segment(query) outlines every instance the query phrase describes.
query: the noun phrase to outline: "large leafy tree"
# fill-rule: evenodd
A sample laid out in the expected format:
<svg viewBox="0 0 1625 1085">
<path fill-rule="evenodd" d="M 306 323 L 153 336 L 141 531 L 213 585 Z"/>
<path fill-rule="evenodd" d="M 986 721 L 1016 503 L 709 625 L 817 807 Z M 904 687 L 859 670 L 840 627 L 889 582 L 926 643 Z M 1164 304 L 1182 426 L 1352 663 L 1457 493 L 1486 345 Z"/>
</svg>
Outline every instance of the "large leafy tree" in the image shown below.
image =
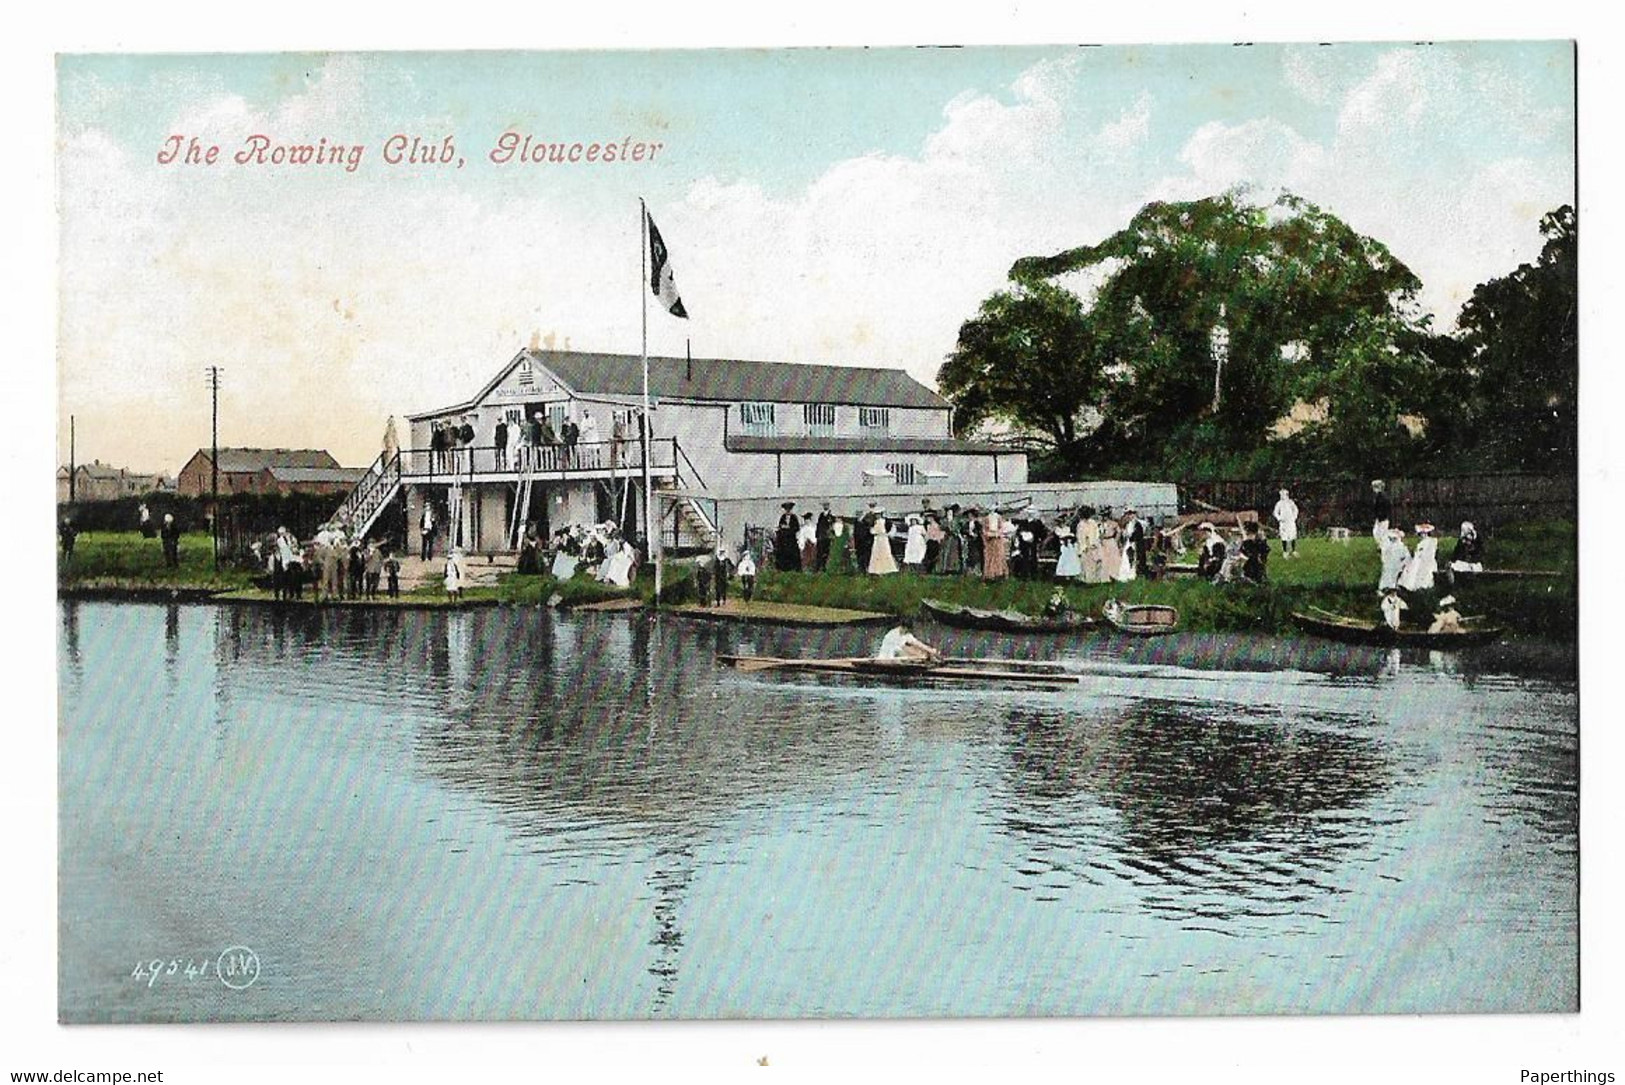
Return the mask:
<svg viewBox="0 0 1625 1085">
<path fill-rule="evenodd" d="M 1413 302 L 1420 283 L 1383 245 L 1290 193 L 1260 206 L 1233 192 L 1195 201 L 1148 204 L 1123 228 L 1097 244 L 1018 262 L 1011 271 L 1016 294 L 1035 293 L 1062 275 L 1081 272 L 1094 280 L 1092 304 L 1078 316 L 1087 350 L 1071 355 L 1085 366 L 1087 379 L 1075 382 L 1055 369 L 1032 374 L 1036 384 L 1097 391 L 1105 423 L 1094 439 L 1110 438 L 1103 458 L 1148 463 L 1176 460 L 1195 443 L 1238 454 L 1260 449 L 1271 436 L 1272 427 L 1299 402 L 1319 402 L 1356 445 L 1356 421 L 1374 405 L 1358 377 L 1364 364 L 1415 369 L 1411 377 L 1394 376 L 1395 402 L 1384 401 L 1380 431 L 1387 434 L 1407 389 L 1427 386 L 1426 326 Z M 943 386 L 949 396 L 980 411 L 1026 421 L 1014 390 L 983 385 L 945 367 Z M 974 321 L 961 332 L 961 354 Z"/>
<path fill-rule="evenodd" d="M 1463 441 L 1474 441 L 1490 462 L 1533 470 L 1569 470 L 1576 464 L 1578 390 L 1577 225 L 1574 209 L 1566 204 L 1542 217 L 1540 228 L 1546 240 L 1538 260 L 1477 287 L 1457 321 L 1468 356 L 1457 407 L 1467 424 Z"/>
<path fill-rule="evenodd" d="M 1044 439 L 1050 446 L 1065 450 L 1081 436 L 1083 411 L 1097 402 L 1105 388 L 1101 362 L 1102 349 L 1095 330 L 1076 294 L 1047 282 L 1037 281 L 999 292 L 984 300 L 976 317 L 961 326 L 956 347 L 938 373 L 939 388 L 956 404 L 956 427 L 966 433 L 987 420 L 1001 420 Z"/>
</svg>

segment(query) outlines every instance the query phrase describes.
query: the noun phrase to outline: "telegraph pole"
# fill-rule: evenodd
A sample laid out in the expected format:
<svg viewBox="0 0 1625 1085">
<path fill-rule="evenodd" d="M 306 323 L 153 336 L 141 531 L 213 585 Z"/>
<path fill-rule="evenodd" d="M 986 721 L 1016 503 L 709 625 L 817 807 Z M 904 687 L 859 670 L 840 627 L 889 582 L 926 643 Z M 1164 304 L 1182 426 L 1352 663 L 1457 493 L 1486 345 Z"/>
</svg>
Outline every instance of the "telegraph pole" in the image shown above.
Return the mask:
<svg viewBox="0 0 1625 1085">
<path fill-rule="evenodd" d="M 70 461 L 69 465 L 70 475 L 70 482 L 69 505 L 76 503 L 76 456 L 75 433 L 75 417 L 70 414 Z"/>
<path fill-rule="evenodd" d="M 218 573 L 219 567 L 218 481 L 218 396 L 221 370 L 219 366 L 212 365 L 207 368 L 207 378 L 211 393 L 212 411 L 211 434 L 211 502 L 210 521 L 212 541 L 214 570 Z"/>
</svg>

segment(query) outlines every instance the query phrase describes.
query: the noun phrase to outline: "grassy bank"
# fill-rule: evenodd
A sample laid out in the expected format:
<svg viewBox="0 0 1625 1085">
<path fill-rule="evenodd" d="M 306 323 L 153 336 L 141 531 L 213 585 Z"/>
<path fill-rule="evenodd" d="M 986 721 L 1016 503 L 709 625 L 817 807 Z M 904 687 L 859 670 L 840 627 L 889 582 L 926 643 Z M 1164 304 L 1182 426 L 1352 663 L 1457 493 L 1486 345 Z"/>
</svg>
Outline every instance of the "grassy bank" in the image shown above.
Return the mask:
<svg viewBox="0 0 1625 1085">
<path fill-rule="evenodd" d="M 1266 585 L 1214 585 L 1188 578 L 1065 587 L 1072 607 L 1093 614 L 1109 599 L 1171 605 L 1180 609 L 1183 628 L 1194 631 L 1287 633 L 1293 630 L 1292 611 L 1316 607 L 1375 618 L 1379 567 L 1377 547 L 1369 537 L 1357 537 L 1344 544 L 1317 538 L 1302 540 L 1299 558 L 1285 561 L 1274 543 Z M 1556 572 L 1552 578 L 1460 585 L 1454 589 L 1464 613 L 1486 615 L 1521 635 L 1572 641 L 1577 631 L 1578 599 L 1574 525 L 1545 523 L 1501 530 L 1488 547 L 1489 566 Z M 1040 612 L 1056 585 L 1052 582 L 943 577 L 904 573 L 880 578 L 841 572 L 780 574 L 767 567 L 758 578 L 755 599 L 769 603 L 877 612 L 917 618 L 924 598 L 981 608 Z M 241 599 L 265 594 L 251 591 L 249 571 L 229 568 L 214 572 L 207 536 L 183 536 L 178 570 L 164 566 L 160 542 L 131 533 L 90 533 L 80 536 L 72 563 L 59 562 L 59 585 L 62 589 L 128 591 L 179 589 L 235 592 Z M 515 606 L 576 605 L 629 596 L 652 602 L 653 577 L 647 569 L 631 591 L 616 590 L 583 576 L 562 582 L 548 576 L 508 576 L 495 586 L 465 591 L 466 602 Z M 666 601 L 681 603 L 694 599 L 691 565 L 673 562 L 665 566 Z M 402 605 L 444 605 L 445 595 L 435 584 L 403 594 Z M 1443 592 L 1442 588 L 1412 599 L 1412 620 L 1425 616 Z M 1444 539 L 1439 550 L 1447 555 L 1454 540 Z M 729 595 L 741 596 L 736 580 Z"/>
<path fill-rule="evenodd" d="M 1071 607 L 1093 614 L 1109 599 L 1170 605 L 1180 609 L 1183 628 L 1194 631 L 1287 633 L 1294 629 L 1291 614 L 1313 606 L 1375 619 L 1380 563 L 1376 544 L 1368 537 L 1356 537 L 1345 544 L 1325 539 L 1302 539 L 1298 558 L 1285 560 L 1274 542 L 1267 584 L 1211 584 L 1191 578 L 1133 581 L 1125 584 L 1069 585 L 1064 590 Z M 1578 615 L 1574 525 L 1543 524 L 1502 531 L 1489 547 L 1490 567 L 1553 571 L 1553 578 L 1444 586 L 1411 599 L 1413 620 L 1421 618 L 1446 591 L 1454 591 L 1463 613 L 1487 615 L 1520 634 L 1569 640 L 1576 636 Z M 847 573 L 778 573 L 768 568 L 758 580 L 757 597 L 772 601 L 881 611 L 918 617 L 923 598 L 987 609 L 1007 608 L 1039 614 L 1056 585 L 1054 581 L 985 581 L 971 577 L 942 577 L 902 573 L 881 578 Z M 1455 541 L 1441 541 L 1441 564 Z"/>
<path fill-rule="evenodd" d="M 58 586 L 64 589 L 124 590 L 173 589 L 221 591 L 248 588 L 252 573 L 224 564 L 215 571 L 210 537 L 202 534 L 182 534 L 178 545 L 179 566 L 172 568 L 165 563 L 160 539 L 148 539 L 136 532 L 86 532 L 78 535 L 72 560 L 64 559 L 58 547 Z"/>
</svg>

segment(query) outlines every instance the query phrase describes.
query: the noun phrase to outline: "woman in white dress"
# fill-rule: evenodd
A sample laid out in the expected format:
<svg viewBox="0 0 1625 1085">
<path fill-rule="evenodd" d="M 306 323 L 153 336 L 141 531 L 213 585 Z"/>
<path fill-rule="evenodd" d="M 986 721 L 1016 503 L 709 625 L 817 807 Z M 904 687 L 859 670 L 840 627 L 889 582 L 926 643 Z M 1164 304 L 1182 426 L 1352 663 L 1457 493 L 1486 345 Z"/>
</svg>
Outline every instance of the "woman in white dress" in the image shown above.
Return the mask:
<svg viewBox="0 0 1625 1085">
<path fill-rule="evenodd" d="M 1060 546 L 1054 575 L 1058 579 L 1075 579 L 1083 573 L 1078 545 L 1072 527 L 1062 523 L 1056 530 L 1056 535 L 1059 540 Z"/>
<path fill-rule="evenodd" d="M 884 520 L 882 519 L 876 522 L 867 571 L 870 575 L 887 575 L 897 573 L 899 570 L 891 549 L 889 537 Z"/>
<path fill-rule="evenodd" d="M 1118 580 L 1122 560 L 1121 535 L 1119 526 L 1108 509 L 1101 522 L 1101 538 L 1102 570 L 1106 581 Z"/>
<path fill-rule="evenodd" d="M 1378 588 L 1379 593 L 1385 593 L 1399 586 L 1402 577 L 1411 557 L 1410 552 L 1404 541 L 1404 532 L 1398 528 L 1390 528 L 1385 536 L 1381 556 L 1381 573 Z"/>
<path fill-rule="evenodd" d="M 1100 523 L 1095 517 L 1093 508 L 1085 507 L 1077 523 L 1076 534 L 1081 566 L 1081 579 L 1086 583 L 1102 583 L 1106 581 Z"/>
<path fill-rule="evenodd" d="M 606 544 L 607 556 L 599 569 L 598 580 L 618 588 L 627 588 L 630 584 L 630 573 L 632 565 L 632 549 L 624 541 L 612 540 Z"/>
<path fill-rule="evenodd" d="M 903 555 L 903 564 L 913 572 L 918 573 L 924 561 L 926 550 L 926 532 L 919 516 L 912 514 L 907 519 L 908 524 Z"/>
<path fill-rule="evenodd" d="M 1399 576 L 1399 586 L 1409 592 L 1432 590 L 1437 569 L 1437 540 L 1433 535 L 1433 525 L 1425 523 L 1415 526 L 1419 537 L 1414 554 Z"/>
</svg>

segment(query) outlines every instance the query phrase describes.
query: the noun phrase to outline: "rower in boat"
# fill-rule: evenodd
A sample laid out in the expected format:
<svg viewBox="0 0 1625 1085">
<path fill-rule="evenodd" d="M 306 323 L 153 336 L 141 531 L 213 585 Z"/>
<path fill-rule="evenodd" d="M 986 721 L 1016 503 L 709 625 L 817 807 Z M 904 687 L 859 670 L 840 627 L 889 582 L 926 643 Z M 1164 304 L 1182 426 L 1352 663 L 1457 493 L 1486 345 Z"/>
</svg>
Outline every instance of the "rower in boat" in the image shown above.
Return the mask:
<svg viewBox="0 0 1625 1085">
<path fill-rule="evenodd" d="M 941 652 L 913 635 L 906 622 L 893 628 L 883 637 L 875 659 L 888 662 L 939 663 L 942 658 Z"/>
<path fill-rule="evenodd" d="M 1456 599 L 1452 594 L 1440 600 L 1432 622 L 1428 630 L 1429 634 L 1455 634 L 1464 632 L 1462 615 L 1455 609 Z"/>
</svg>

